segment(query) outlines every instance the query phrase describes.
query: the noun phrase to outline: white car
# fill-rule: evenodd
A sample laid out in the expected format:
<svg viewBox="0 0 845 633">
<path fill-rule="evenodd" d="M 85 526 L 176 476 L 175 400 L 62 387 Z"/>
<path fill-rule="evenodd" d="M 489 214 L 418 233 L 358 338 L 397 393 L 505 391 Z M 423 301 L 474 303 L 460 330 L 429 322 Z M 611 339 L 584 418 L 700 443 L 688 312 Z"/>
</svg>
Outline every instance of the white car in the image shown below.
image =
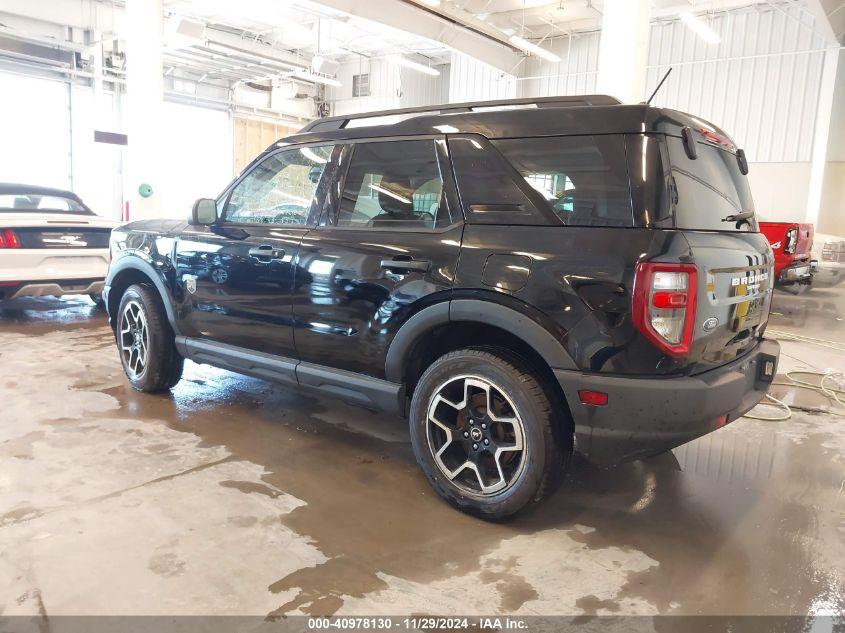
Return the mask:
<svg viewBox="0 0 845 633">
<path fill-rule="evenodd" d="M 813 284 L 819 286 L 835 286 L 845 281 L 845 237 L 826 234 L 815 233 L 812 255 L 814 269 Z"/>
<path fill-rule="evenodd" d="M 99 304 L 109 261 L 109 241 L 111 230 L 118 223 L 95 215 L 73 192 L 41 187 L 0 183 L 0 302 L 21 297 L 58 296 L 69 294 L 87 294 Z"/>
</svg>

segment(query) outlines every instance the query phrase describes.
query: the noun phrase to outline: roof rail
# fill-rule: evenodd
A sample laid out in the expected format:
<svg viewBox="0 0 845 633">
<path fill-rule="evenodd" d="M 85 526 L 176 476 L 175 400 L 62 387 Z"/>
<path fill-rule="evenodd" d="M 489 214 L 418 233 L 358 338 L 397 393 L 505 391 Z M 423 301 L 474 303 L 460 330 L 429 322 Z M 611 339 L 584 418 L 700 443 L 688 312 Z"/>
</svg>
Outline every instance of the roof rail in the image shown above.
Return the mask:
<svg viewBox="0 0 845 633">
<path fill-rule="evenodd" d="M 468 102 L 406 108 L 369 112 L 316 119 L 301 129 L 299 133 L 337 130 L 346 128 L 353 121 L 363 119 L 386 119 L 394 117 L 411 118 L 403 115 L 417 115 L 468 112 L 493 109 L 519 108 L 520 106 L 541 108 L 546 107 L 572 107 L 583 106 L 616 105 L 621 103 L 618 99 L 605 95 L 577 95 L 575 96 L 558 96 L 538 98 L 526 98 Z"/>
</svg>

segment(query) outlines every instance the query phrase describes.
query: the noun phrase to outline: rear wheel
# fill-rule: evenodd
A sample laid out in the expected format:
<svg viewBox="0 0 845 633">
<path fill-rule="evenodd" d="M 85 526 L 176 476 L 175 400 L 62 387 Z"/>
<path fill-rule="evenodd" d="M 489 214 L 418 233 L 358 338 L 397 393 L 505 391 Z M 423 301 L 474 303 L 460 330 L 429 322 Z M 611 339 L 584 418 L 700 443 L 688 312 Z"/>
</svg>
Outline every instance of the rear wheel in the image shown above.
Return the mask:
<svg viewBox="0 0 845 633">
<path fill-rule="evenodd" d="M 410 421 L 412 442 L 416 458 L 430 483 L 437 493 L 458 508 L 485 518 L 498 519 L 512 515 L 548 496 L 561 480 L 571 453 L 571 426 L 564 411 L 557 410 L 543 386 L 539 375 L 524 368 L 519 360 L 496 350 L 466 349 L 447 354 L 433 363 L 420 379 L 412 400 Z"/>
<path fill-rule="evenodd" d="M 90 293 L 88 296 L 94 303 L 98 309 L 102 309 L 105 307 L 105 303 L 103 299 L 101 294 L 97 293 Z"/>
<path fill-rule="evenodd" d="M 182 375 L 184 360 L 175 347 L 173 331 L 168 322 L 159 295 L 147 285 L 132 285 L 123 293 L 117 314 L 116 338 L 122 364 L 125 372 L 133 388 L 146 392 L 158 392 L 170 389 L 178 383 Z"/>
</svg>

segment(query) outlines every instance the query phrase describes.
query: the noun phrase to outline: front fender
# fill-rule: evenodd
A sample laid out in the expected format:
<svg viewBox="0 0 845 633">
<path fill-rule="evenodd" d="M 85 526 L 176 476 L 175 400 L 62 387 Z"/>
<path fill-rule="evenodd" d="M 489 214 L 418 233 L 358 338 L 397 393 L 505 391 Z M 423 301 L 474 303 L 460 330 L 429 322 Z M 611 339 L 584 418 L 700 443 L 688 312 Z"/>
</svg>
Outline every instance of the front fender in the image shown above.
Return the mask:
<svg viewBox="0 0 845 633">
<path fill-rule="evenodd" d="M 161 272 L 148 260 L 133 254 L 127 254 L 117 259 L 112 261 L 106 278 L 103 294 L 109 314 L 110 320 L 114 317 L 110 309 L 109 294 L 113 287 L 120 288 L 128 278 L 137 279 L 137 273 L 143 274 L 156 288 L 162 300 L 168 320 L 176 333 L 178 334 L 176 313 L 174 309 L 174 298 Z"/>
</svg>

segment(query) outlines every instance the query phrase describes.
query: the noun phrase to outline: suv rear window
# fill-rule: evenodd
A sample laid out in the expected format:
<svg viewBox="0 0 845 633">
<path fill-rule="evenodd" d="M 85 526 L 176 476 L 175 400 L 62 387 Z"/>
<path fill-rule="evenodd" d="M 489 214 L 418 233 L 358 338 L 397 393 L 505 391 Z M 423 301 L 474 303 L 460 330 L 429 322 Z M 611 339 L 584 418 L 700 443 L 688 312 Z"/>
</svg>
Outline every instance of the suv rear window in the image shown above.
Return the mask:
<svg viewBox="0 0 845 633">
<path fill-rule="evenodd" d="M 623 136 L 617 135 L 602 135 L 509 139 L 493 141 L 493 143 L 529 185 L 539 192 L 554 212 L 567 226 L 629 227 L 633 226 L 633 219 Z"/>
<path fill-rule="evenodd" d="M 740 171 L 736 156 L 730 152 L 706 143 L 697 142 L 697 157 L 694 161 L 688 158 L 681 138 L 667 135 L 666 140 L 671 163 L 671 171 L 677 191 L 677 201 L 675 205 L 675 227 L 681 229 L 731 231 L 757 231 L 756 219 L 751 218 L 750 224 L 744 223 L 738 230 L 735 223 L 722 221 L 728 216 L 755 210 L 747 178 Z"/>
</svg>

